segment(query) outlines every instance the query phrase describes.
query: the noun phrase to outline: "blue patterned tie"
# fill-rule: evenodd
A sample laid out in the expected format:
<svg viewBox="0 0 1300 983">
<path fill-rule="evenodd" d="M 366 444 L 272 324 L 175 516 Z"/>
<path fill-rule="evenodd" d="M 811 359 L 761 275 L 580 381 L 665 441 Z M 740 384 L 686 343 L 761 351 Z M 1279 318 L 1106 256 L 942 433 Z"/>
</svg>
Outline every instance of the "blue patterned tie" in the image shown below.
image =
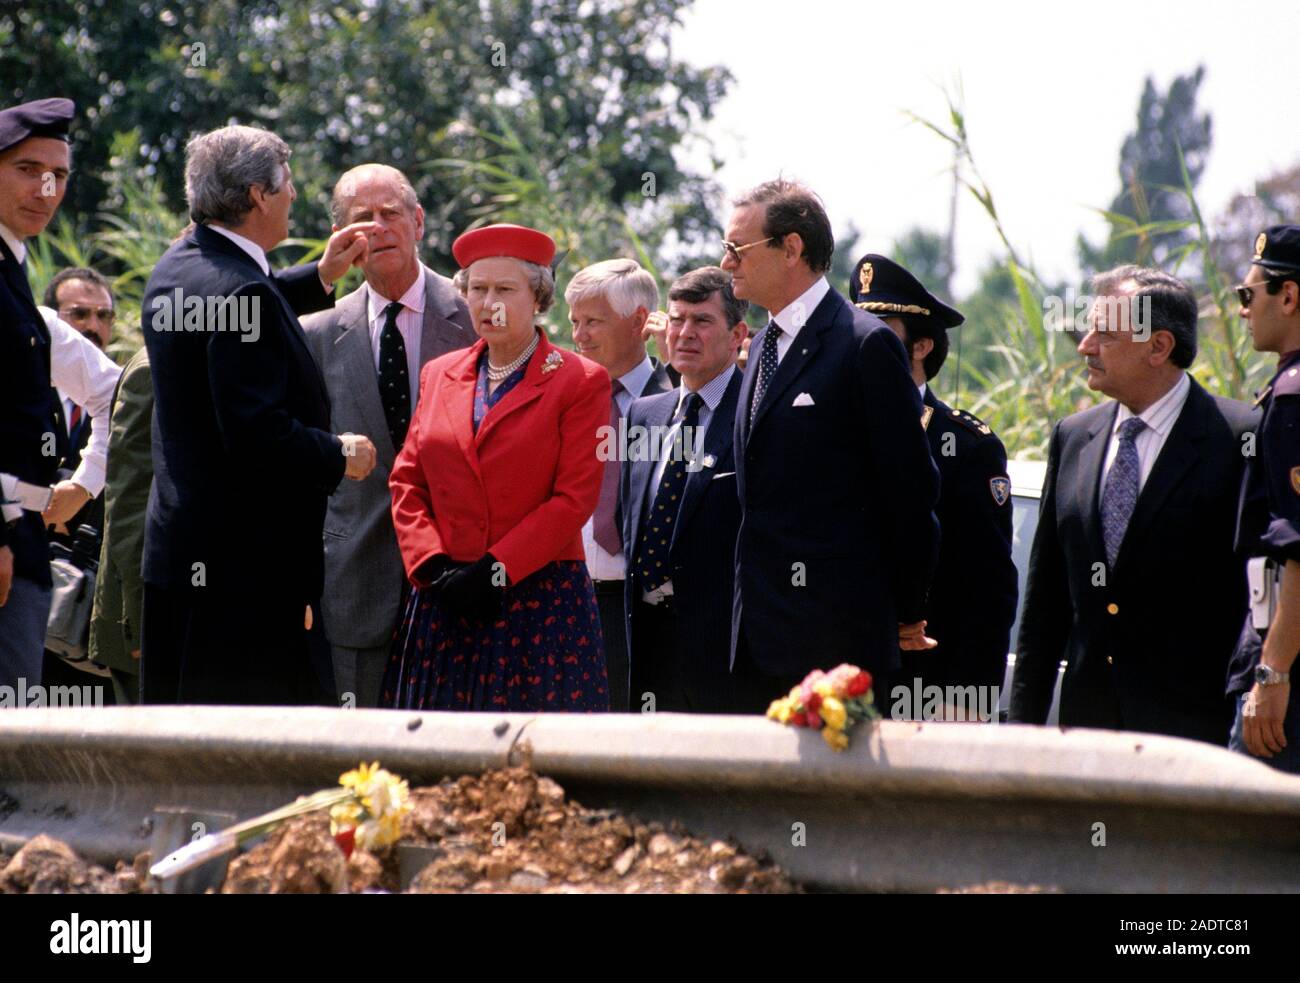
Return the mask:
<svg viewBox="0 0 1300 983">
<path fill-rule="evenodd" d="M 666 566 L 674 528 L 673 523 L 680 507 L 680 499 L 687 480 L 688 454 L 695 444 L 695 433 L 703 400 L 699 393 L 688 393 L 679 416 L 681 425 L 676 432 L 670 447 L 671 456 L 665 467 L 651 507 L 646 517 L 638 557 L 638 572 L 643 590 L 652 591 L 671 579 L 670 567 Z"/>
<path fill-rule="evenodd" d="M 760 354 L 757 377 L 750 409 L 750 418 L 751 422 L 761 402 L 772 377 L 777 369 L 778 361 L 777 342 L 781 334 L 781 330 L 774 321 L 769 321 Z"/>
<path fill-rule="evenodd" d="M 1148 426 L 1140 417 L 1132 417 L 1121 424 L 1118 433 L 1118 449 L 1105 483 L 1100 508 L 1104 542 L 1108 564 L 1113 569 L 1139 494 L 1140 464 L 1135 442 L 1136 436 Z"/>
</svg>

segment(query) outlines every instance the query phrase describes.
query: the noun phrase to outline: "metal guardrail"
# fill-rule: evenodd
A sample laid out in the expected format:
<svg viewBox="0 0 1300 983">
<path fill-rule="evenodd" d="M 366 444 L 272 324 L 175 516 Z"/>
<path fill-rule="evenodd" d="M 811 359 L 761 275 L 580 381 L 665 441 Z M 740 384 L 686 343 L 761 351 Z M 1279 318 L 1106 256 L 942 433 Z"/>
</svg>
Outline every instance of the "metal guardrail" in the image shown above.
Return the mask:
<svg viewBox="0 0 1300 983">
<path fill-rule="evenodd" d="M 149 819 L 159 807 L 253 815 L 333 782 L 358 760 L 379 760 L 417 785 L 518 762 L 520 740 L 528 740 L 535 769 L 554 778 L 584 805 L 627 809 L 645 820 L 678 820 L 699 836 L 732 836 L 749 850 L 767 850 L 794 878 L 814 887 L 845 890 L 921 891 L 1002 882 L 1068 891 L 1138 892 L 1300 891 L 1300 780 L 1233 753 L 1198 743 L 1150 735 L 1010 726 L 883 721 L 872 729 L 860 728 L 849 751 L 834 754 L 815 733 L 784 728 L 760 718 L 665 714 L 588 716 L 424 713 L 314 708 L 155 707 L 0 711 L 0 845 L 8 849 L 42 831 L 66 841 L 84 855 L 102 860 L 130 857 L 149 846 Z"/>
</svg>

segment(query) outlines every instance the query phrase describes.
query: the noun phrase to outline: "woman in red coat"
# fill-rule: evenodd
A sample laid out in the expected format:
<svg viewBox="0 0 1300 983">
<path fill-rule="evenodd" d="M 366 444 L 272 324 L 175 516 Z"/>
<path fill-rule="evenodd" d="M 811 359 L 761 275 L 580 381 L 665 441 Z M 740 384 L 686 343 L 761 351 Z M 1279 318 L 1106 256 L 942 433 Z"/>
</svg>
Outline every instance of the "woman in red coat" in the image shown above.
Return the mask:
<svg viewBox="0 0 1300 983">
<path fill-rule="evenodd" d="M 581 528 L 597 505 L 604 465 L 597 454 L 602 428 L 609 424 L 611 399 L 608 375 L 598 364 L 552 346 L 535 323 L 552 302 L 554 242 L 542 232 L 500 224 L 468 232 L 453 243 L 453 253 L 467 275 L 470 314 L 481 340 L 470 348 L 444 355 L 423 367 L 416 410 L 390 478 L 396 532 L 411 590 L 384 681 L 384 704 L 405 709 L 521 710 L 608 710 L 608 692 L 597 606 L 584 560 Z"/>
</svg>

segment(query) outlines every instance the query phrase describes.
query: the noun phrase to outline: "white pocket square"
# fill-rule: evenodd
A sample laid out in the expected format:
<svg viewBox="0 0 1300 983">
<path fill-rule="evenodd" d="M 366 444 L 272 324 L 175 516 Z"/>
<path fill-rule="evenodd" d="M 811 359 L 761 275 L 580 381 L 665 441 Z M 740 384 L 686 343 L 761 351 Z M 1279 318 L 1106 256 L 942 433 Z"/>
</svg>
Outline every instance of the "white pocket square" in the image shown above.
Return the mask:
<svg viewBox="0 0 1300 983">
<path fill-rule="evenodd" d="M 799 394 L 793 401 L 792 406 L 796 407 L 805 406 L 811 406 L 815 405 L 814 401 L 811 394 L 805 392 Z"/>
<path fill-rule="evenodd" d="M 727 472 L 719 473 L 714 475 L 712 480 L 718 480 L 729 477 L 733 476 L 737 473 L 734 471 Z"/>
</svg>

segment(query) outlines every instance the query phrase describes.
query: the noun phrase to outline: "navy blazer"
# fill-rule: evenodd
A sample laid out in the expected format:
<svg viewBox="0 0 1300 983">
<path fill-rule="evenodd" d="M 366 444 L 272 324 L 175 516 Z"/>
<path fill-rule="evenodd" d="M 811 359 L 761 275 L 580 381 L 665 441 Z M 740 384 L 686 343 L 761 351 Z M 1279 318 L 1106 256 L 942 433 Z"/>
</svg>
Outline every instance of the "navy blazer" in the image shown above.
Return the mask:
<svg viewBox="0 0 1300 983">
<path fill-rule="evenodd" d="M 687 671 L 682 683 L 694 706 L 723 713 L 731 708 L 730 645 L 735 546 L 740 517 L 733 449 L 734 421 L 743 375 L 736 370 L 709 422 L 700 453 L 699 470 L 689 471 L 674 527 L 669 554 L 681 660 Z M 657 460 L 627 460 L 621 468 L 620 501 L 625 504 L 622 529 L 629 572 L 625 582 L 625 608 L 630 652 L 634 652 L 636 600 L 641 589 L 635 574 L 644 518 L 652 501 L 652 487 Z M 681 394 L 679 388 L 637 399 L 630 407 L 627 427 L 669 427 Z"/>
<path fill-rule="evenodd" d="M 767 326 L 752 341 L 736 416 L 737 478 L 742 514 L 737 546 L 731 662 L 743 643 L 754 663 L 767 675 L 787 676 L 850 661 L 884 679 L 898 666 L 898 624 L 920 621 L 937 554 L 939 530 L 934 511 L 940 482 L 921 423 L 922 404 L 901 341 L 879 318 L 851 306 L 832 287 L 810 316 L 777 369 L 751 424 L 749 411 Z"/>
<path fill-rule="evenodd" d="M 1101 471 L 1118 407 L 1114 400 L 1066 418 L 1053 429 L 1039 519 L 1031 554 L 1010 704 L 1012 722 L 1044 723 L 1049 710 L 1060 660 L 1067 662 L 1060 698 L 1060 724 L 1161 733 L 1227 745 L 1233 709 L 1224 692 L 1228 665 L 1247 612 L 1247 585 L 1243 560 L 1234 555 L 1237 503 L 1245 466 L 1243 435 L 1256 428 L 1259 416 L 1243 403 L 1210 395 L 1193 379 L 1186 401 L 1140 493 L 1113 570 L 1107 568 L 1099 511 Z"/>
<path fill-rule="evenodd" d="M 296 315 L 331 306 L 313 263 L 266 277 L 252 258 L 222 234 L 200 225 L 174 243 L 160 259 L 149 280 L 142 310 L 143 332 L 151 363 L 155 400 L 153 428 L 154 479 L 146 519 L 143 571 L 146 584 L 185 589 L 198 582 L 227 596 L 245 594 L 302 605 L 320 595 L 323 577 L 322 532 L 328 494 L 338 485 L 346 468 L 339 439 L 328 432 L 330 409 L 327 394 Z M 173 305 L 179 289 L 181 298 L 243 298 L 248 312 L 256 311 L 256 341 L 252 332 L 203 330 L 213 326 L 204 316 L 166 329 L 158 318 Z M 237 325 L 232 308 L 226 324 Z"/>
</svg>

